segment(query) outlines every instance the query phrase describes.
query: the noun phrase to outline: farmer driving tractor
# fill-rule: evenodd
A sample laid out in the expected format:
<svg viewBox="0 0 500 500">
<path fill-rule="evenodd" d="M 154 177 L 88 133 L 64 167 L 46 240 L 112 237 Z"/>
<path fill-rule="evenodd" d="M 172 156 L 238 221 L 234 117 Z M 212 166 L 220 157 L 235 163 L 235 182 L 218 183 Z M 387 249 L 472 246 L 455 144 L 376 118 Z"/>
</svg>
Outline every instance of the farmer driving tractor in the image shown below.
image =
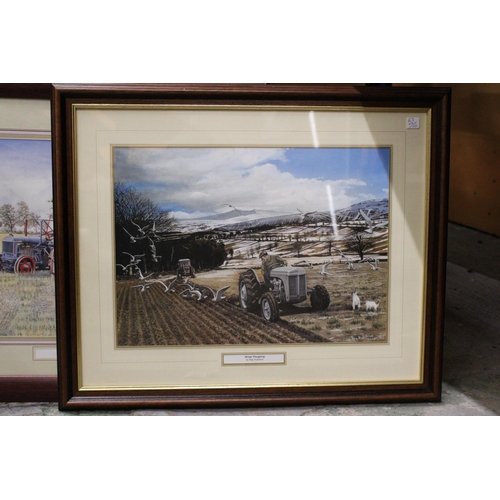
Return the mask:
<svg viewBox="0 0 500 500">
<path fill-rule="evenodd" d="M 269 286 L 271 285 L 270 276 L 271 270 L 279 267 L 283 267 L 287 265 L 286 261 L 278 255 L 274 254 L 270 254 L 265 250 L 259 253 L 259 257 L 262 261 L 262 274 L 266 285 Z"/>
</svg>

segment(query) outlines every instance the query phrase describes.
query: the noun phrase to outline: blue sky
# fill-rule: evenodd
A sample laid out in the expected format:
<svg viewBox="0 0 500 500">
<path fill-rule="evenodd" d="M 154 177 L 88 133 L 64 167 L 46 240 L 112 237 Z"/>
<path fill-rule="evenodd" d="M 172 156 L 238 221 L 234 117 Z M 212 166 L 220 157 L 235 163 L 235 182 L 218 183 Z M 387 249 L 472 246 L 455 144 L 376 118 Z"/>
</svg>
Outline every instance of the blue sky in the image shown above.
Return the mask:
<svg viewBox="0 0 500 500">
<path fill-rule="evenodd" d="M 47 217 L 52 212 L 52 203 L 48 202 L 52 199 L 52 176 L 51 153 L 51 140 L 20 139 L 0 138 L 0 205 L 8 203 L 16 207 L 18 202 L 25 201 L 32 211 L 43 217 Z"/>
<path fill-rule="evenodd" d="M 372 190 L 379 191 L 388 187 L 390 152 L 390 148 L 295 148 L 287 150 L 286 157 L 288 161 L 282 165 L 278 165 L 279 170 L 288 171 L 298 178 L 305 174 L 309 177 L 326 180 L 351 179 L 362 179 Z"/>
<path fill-rule="evenodd" d="M 229 210 L 226 204 L 230 204 L 241 210 L 265 210 L 276 214 L 297 213 L 297 208 L 302 211 L 329 210 L 328 187 L 333 195 L 335 209 L 342 208 L 363 200 L 384 198 L 388 196 L 390 148 L 149 148 L 115 148 L 114 162 L 115 180 L 135 187 L 163 208 L 170 210 L 179 218 L 202 216 Z"/>
</svg>

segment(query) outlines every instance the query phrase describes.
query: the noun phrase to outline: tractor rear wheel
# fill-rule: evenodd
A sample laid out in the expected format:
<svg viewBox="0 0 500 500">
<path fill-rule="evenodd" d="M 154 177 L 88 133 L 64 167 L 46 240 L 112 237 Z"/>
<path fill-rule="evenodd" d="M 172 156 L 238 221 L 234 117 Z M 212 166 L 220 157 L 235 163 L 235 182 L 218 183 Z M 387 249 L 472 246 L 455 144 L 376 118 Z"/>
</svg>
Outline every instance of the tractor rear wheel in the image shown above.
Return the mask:
<svg viewBox="0 0 500 500">
<path fill-rule="evenodd" d="M 262 315 L 266 321 L 273 322 L 279 319 L 279 310 L 277 302 L 275 298 L 271 292 L 267 292 L 262 296 L 261 303 L 261 309 Z"/>
<path fill-rule="evenodd" d="M 25 255 L 18 258 L 14 265 L 14 272 L 17 274 L 34 274 L 36 270 L 36 263 L 32 256 Z"/>
<path fill-rule="evenodd" d="M 330 296 L 328 291 L 325 286 L 321 285 L 317 285 L 313 287 L 310 297 L 311 305 L 313 310 L 317 311 L 322 310 L 326 310 L 330 303 Z"/>
<path fill-rule="evenodd" d="M 240 307 L 246 311 L 254 311 L 257 307 L 260 294 L 260 283 L 255 274 L 252 270 L 248 270 L 240 274 L 239 279 L 239 295 Z"/>
</svg>

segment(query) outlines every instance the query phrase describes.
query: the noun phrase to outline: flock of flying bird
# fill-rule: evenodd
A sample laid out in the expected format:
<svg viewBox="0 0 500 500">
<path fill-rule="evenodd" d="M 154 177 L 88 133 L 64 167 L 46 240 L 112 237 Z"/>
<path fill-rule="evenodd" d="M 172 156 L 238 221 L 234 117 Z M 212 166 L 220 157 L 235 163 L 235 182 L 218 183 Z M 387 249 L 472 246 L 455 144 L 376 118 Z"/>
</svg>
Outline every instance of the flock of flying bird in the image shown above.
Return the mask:
<svg viewBox="0 0 500 500">
<path fill-rule="evenodd" d="M 184 287 L 180 293 L 181 296 L 187 299 L 196 299 L 197 301 L 202 302 L 209 299 L 214 302 L 219 302 L 225 298 L 224 293 L 229 287 L 229 285 L 216 290 L 206 285 L 199 285 L 191 283 L 187 277 L 180 284 L 177 277 L 172 277 L 164 279 L 148 279 L 155 273 L 150 273 L 145 276 L 138 265 L 146 254 L 133 255 L 127 252 L 121 252 L 129 257 L 129 262 L 125 265 L 117 263 L 116 265 L 121 268 L 125 274 L 130 268 L 142 283 L 131 287 L 134 288 L 140 288 L 141 293 L 147 291 L 153 284 L 157 284 L 163 287 L 165 293 L 171 292 L 174 293 L 178 292 L 178 287 Z M 141 228 L 137 223 L 131 221 L 132 224 L 137 227 L 137 235 L 132 235 L 127 229 L 123 228 L 130 238 L 131 243 L 135 243 L 143 239 L 148 239 L 150 252 L 153 262 L 157 262 L 161 257 L 156 254 L 156 247 L 153 238 L 157 238 L 155 223 L 145 226 Z"/>
<path fill-rule="evenodd" d="M 156 283 L 164 287 L 164 291 L 175 293 L 174 285 L 184 286 L 185 287 L 180 293 L 181 296 L 188 299 L 195 299 L 201 302 L 206 300 L 211 296 L 212 302 L 218 302 L 225 298 L 224 293 L 230 286 L 225 286 L 218 290 L 215 290 L 207 286 L 200 286 L 190 283 L 188 277 L 181 283 L 177 283 L 178 277 L 170 278 L 167 285 L 167 280 L 155 279 L 148 280 L 153 273 L 144 276 L 138 265 L 146 254 L 134 255 L 127 252 L 121 252 L 129 256 L 130 260 L 128 264 L 115 264 L 125 272 L 130 268 L 134 268 L 134 273 L 145 283 L 133 286 L 133 288 L 140 288 L 142 292 L 148 290 L 152 284 Z M 156 254 L 156 247 L 153 238 L 157 238 L 155 223 L 142 227 L 133 221 L 130 222 L 137 227 L 137 235 L 133 235 L 125 228 L 123 228 L 132 243 L 148 238 L 149 244 L 149 248 L 153 262 L 158 262 L 161 257 Z M 374 229 L 378 229 L 388 224 L 385 222 L 380 224 L 374 225 L 367 215 L 360 209 L 359 213 L 368 225 L 366 231 L 372 233 Z M 372 270 L 379 271 L 379 260 L 372 258 L 367 258 L 357 262 L 357 264 L 368 264 Z M 345 261 L 349 270 L 354 270 L 354 264 L 349 256 L 344 254 L 340 249 L 336 248 L 340 255 L 340 262 Z M 317 272 L 325 278 L 335 275 L 327 271 L 328 266 L 333 263 L 333 259 L 321 265 L 322 269 Z M 296 263 L 296 265 L 305 265 L 313 269 L 313 264 L 305 259 Z M 301 213 L 304 218 L 311 214 L 305 214 Z M 229 205 L 232 208 L 238 211 L 236 208 Z"/>
<path fill-rule="evenodd" d="M 156 232 L 156 224 L 154 220 L 151 226 L 151 224 L 141 227 L 136 223 L 132 220 L 130 221 L 137 229 L 138 235 L 134 236 L 125 228 L 123 228 L 129 237 L 131 243 L 135 243 L 139 241 L 144 239 L 148 239 L 149 243 L 149 249 L 151 253 L 151 258 L 153 262 L 157 262 L 162 258 L 156 254 L 155 239 L 159 237 Z M 145 256 L 143 254 L 141 257 Z"/>
<path fill-rule="evenodd" d="M 149 275 L 145 277 L 142 274 L 139 269 L 139 279 L 144 282 L 143 284 L 135 285 L 131 288 L 140 288 L 141 293 L 149 289 L 151 285 L 156 283 L 160 285 L 164 288 L 164 292 L 179 293 L 183 298 L 196 300 L 199 302 L 203 302 L 207 300 L 214 302 L 219 302 L 226 298 L 224 293 L 229 287 L 229 285 L 216 290 L 206 285 L 200 285 L 192 283 L 186 277 L 182 282 L 178 282 L 178 277 L 170 278 L 165 280 L 157 279 L 148 280 Z M 185 287 L 179 292 L 178 287 Z"/>
<path fill-rule="evenodd" d="M 373 271 L 379 271 L 379 260 L 374 258 L 366 258 L 359 261 L 355 264 L 368 264 Z M 346 255 L 339 249 L 335 248 L 339 253 L 340 255 L 340 262 L 345 261 L 347 265 L 348 270 L 354 270 L 354 264 L 351 259 L 351 258 Z M 329 261 L 324 263 L 323 262 L 321 270 L 317 272 L 325 278 L 331 276 L 335 275 L 327 272 L 328 266 L 334 262 L 333 259 Z M 312 269 L 314 265 L 313 263 L 305 260 L 301 260 L 303 261 L 296 262 L 295 265 L 304 265 Z"/>
<path fill-rule="evenodd" d="M 359 209 L 358 213 L 354 220 L 358 219 L 360 216 L 364 220 L 367 226 L 365 232 L 372 234 L 374 230 L 388 226 L 388 221 L 384 221 L 374 225 L 368 214 L 361 209 Z M 368 264 L 372 270 L 379 271 L 379 260 L 374 258 L 367 258 L 359 261 L 355 264 Z M 349 271 L 354 270 L 354 263 L 351 258 L 345 255 L 340 249 L 336 248 L 334 249 L 340 253 L 340 263 L 345 262 Z M 321 265 L 323 266 L 319 274 L 325 278 L 331 276 L 335 275 L 327 272 L 328 266 L 333 263 L 333 259 Z M 312 269 L 314 264 L 305 260 L 303 260 L 296 263 L 296 265 L 305 265 Z M 305 214 L 297 208 L 302 215 L 302 220 L 316 212 L 310 212 Z"/>
</svg>

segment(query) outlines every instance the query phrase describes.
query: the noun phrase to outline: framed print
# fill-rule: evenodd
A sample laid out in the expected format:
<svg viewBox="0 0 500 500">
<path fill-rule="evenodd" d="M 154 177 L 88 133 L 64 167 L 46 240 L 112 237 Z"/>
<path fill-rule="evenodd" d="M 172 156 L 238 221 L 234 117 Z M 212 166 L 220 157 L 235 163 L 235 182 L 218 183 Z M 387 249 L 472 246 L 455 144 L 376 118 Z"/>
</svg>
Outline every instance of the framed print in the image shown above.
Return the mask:
<svg viewBox="0 0 500 500">
<path fill-rule="evenodd" d="M 440 400 L 446 237 L 450 91 L 444 88 L 385 88 L 320 85 L 129 85 L 54 85 L 53 99 L 56 257 L 57 267 L 59 397 L 61 410 L 79 409 L 278 405 L 427 401 Z"/>
<path fill-rule="evenodd" d="M 0 401 L 57 401 L 56 352 L 55 285 L 51 265 L 53 255 L 52 170 L 50 106 L 51 84 L 0 84 L 0 169 L 2 181 L 0 185 L 0 367 Z"/>
</svg>

